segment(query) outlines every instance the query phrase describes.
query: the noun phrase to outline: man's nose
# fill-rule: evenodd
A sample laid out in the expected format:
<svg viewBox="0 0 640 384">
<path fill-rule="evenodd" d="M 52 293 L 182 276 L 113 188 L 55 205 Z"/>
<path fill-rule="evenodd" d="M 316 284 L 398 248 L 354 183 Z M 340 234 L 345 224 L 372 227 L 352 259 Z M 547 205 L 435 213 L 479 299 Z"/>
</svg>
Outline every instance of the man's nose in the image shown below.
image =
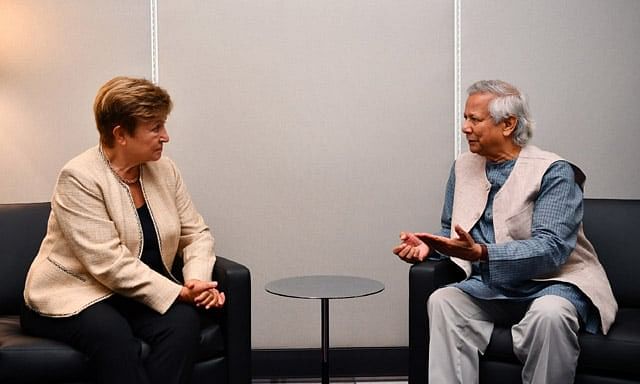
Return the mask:
<svg viewBox="0 0 640 384">
<path fill-rule="evenodd" d="M 471 124 L 466 120 L 464 120 L 462 124 L 461 131 L 466 134 L 470 133 L 472 132 L 471 128 Z"/>
</svg>

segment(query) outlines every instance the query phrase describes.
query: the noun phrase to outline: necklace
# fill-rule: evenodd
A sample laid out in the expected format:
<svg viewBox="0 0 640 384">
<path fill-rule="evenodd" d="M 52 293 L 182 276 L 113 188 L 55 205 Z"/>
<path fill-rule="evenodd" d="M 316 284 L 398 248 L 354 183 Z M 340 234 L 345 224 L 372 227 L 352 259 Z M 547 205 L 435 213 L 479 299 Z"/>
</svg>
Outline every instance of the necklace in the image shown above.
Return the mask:
<svg viewBox="0 0 640 384">
<path fill-rule="evenodd" d="M 109 167 L 117 177 L 119 180 L 128 185 L 130 185 L 134 184 L 138 182 L 140 178 L 140 172 L 139 170 L 138 176 L 132 179 L 128 179 L 121 176 L 112 165 L 110 161 L 107 160 Z"/>
<path fill-rule="evenodd" d="M 140 175 L 141 173 L 140 164 L 138 167 L 139 169 L 138 176 L 132 179 L 129 179 L 122 177 L 114 167 L 108 158 L 104 153 L 102 149 L 102 147 L 100 147 L 100 153 L 101 153 L 109 168 L 120 181 L 128 185 L 136 184 L 140 179 Z"/>
<path fill-rule="evenodd" d="M 140 174 L 136 177 L 132 179 L 128 179 L 121 176 L 111 165 L 111 163 L 109 163 L 109 165 L 111 169 L 115 174 L 118 178 L 120 180 L 126 184 L 129 185 L 135 184 L 139 181 L 140 177 Z"/>
</svg>

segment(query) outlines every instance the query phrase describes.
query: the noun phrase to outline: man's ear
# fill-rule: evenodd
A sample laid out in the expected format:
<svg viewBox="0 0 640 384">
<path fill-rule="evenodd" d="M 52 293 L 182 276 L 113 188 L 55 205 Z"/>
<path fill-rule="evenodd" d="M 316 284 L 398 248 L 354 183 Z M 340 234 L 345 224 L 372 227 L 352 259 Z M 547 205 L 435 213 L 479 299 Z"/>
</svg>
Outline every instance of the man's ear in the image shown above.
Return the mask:
<svg viewBox="0 0 640 384">
<path fill-rule="evenodd" d="M 504 136 L 509 136 L 515 131 L 517 124 L 518 119 L 514 116 L 509 116 L 502 120 L 504 124 L 503 131 Z"/>
</svg>

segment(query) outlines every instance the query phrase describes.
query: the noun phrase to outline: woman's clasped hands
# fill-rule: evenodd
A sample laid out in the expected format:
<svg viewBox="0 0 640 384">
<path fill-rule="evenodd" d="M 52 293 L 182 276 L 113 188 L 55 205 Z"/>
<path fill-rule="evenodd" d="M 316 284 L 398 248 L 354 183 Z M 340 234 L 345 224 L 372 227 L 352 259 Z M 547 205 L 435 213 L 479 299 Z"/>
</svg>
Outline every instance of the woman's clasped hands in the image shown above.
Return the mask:
<svg viewBox="0 0 640 384">
<path fill-rule="evenodd" d="M 193 279 L 185 282 L 179 295 L 178 300 L 191 303 L 198 307 L 204 307 L 205 309 L 216 308 L 221 308 L 225 302 L 225 294 L 217 290 L 218 283 L 214 281 L 210 282 Z"/>
</svg>

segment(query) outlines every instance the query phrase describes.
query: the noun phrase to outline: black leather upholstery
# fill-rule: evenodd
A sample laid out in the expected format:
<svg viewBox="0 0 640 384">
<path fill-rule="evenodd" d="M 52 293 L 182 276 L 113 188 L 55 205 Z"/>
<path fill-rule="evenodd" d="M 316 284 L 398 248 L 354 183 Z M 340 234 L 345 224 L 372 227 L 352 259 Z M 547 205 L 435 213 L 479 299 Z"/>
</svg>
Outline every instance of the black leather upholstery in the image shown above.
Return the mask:
<svg viewBox="0 0 640 384">
<path fill-rule="evenodd" d="M 79 352 L 59 342 L 23 335 L 19 325 L 19 316 L 26 273 L 45 233 L 50 209 L 50 203 L 32 203 L 28 204 L 0 204 L 0 383 L 86 383 L 88 375 L 86 357 Z M 216 383 L 249 384 L 251 380 L 250 289 L 250 273 L 245 266 L 218 256 L 212 277 L 219 282 L 219 288 L 228 296 L 224 309 L 203 314 L 199 356 L 192 379 L 193 383 Z M 143 353 L 149 349 L 143 344 Z"/>
<path fill-rule="evenodd" d="M 581 333 L 579 338 L 581 350 L 575 383 L 583 384 L 600 383 L 640 383 L 640 367 L 637 363 L 640 359 L 640 283 L 640 254 L 636 232 L 640 225 L 640 200 L 586 199 L 583 225 L 585 233 L 594 246 L 609 278 L 615 296 L 620 307 L 616 321 L 606 336 Z M 428 324 L 426 314 L 426 302 L 430 294 L 439 287 L 462 278 L 460 271 L 449 261 L 429 261 L 411 266 L 409 275 L 410 285 L 409 331 L 410 359 L 409 384 L 423 384 L 427 382 L 428 340 Z M 510 328 L 495 326 L 487 352 L 481 358 L 480 383 L 520 383 L 521 365 L 513 353 Z"/>
</svg>

